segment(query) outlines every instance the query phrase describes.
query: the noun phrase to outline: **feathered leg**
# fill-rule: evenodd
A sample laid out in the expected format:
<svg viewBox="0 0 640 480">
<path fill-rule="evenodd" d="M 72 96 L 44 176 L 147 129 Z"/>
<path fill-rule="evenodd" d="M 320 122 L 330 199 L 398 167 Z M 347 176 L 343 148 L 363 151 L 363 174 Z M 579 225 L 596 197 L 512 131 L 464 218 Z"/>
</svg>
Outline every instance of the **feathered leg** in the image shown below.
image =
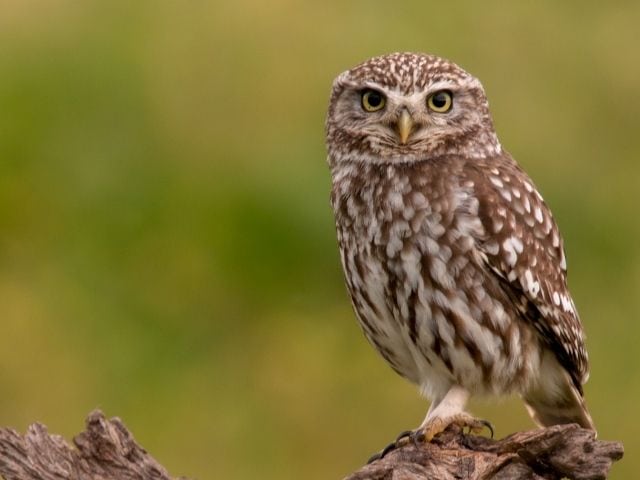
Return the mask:
<svg viewBox="0 0 640 480">
<path fill-rule="evenodd" d="M 425 441 L 429 442 L 437 435 L 453 424 L 463 427 L 468 427 L 473 433 L 478 433 L 486 427 L 490 430 L 493 436 L 493 428 L 489 422 L 474 417 L 464 410 L 470 394 L 467 390 L 460 386 L 454 385 L 448 391 L 439 403 L 432 403 L 426 417 L 421 426 L 417 431 L 423 434 Z"/>
</svg>

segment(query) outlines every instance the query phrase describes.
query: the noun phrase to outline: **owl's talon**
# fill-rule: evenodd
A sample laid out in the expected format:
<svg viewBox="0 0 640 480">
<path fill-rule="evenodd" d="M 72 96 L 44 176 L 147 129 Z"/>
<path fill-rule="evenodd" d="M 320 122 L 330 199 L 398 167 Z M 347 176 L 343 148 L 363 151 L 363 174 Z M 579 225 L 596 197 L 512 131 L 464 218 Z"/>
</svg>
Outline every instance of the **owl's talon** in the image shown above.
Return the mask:
<svg viewBox="0 0 640 480">
<path fill-rule="evenodd" d="M 379 459 L 382 458 L 382 452 L 379 452 L 374 454 L 367 460 L 366 464 L 370 464 Z"/>
<path fill-rule="evenodd" d="M 393 442 L 384 447 L 383 450 L 374 454 L 368 459 L 366 463 L 368 464 L 372 463 L 377 460 L 384 458 L 388 453 L 398 448 L 399 446 L 397 442 Z"/>
<path fill-rule="evenodd" d="M 494 438 L 494 430 L 493 426 L 489 421 L 482 419 L 477 419 L 473 418 L 468 422 L 458 423 L 458 425 L 463 426 L 467 426 L 469 430 L 469 434 L 480 435 L 485 428 L 489 431 L 491 440 Z"/>
<path fill-rule="evenodd" d="M 395 444 L 399 444 L 399 442 L 406 438 L 410 438 L 416 432 L 411 430 L 410 430 L 406 430 L 402 432 L 396 437 Z"/>
<path fill-rule="evenodd" d="M 382 451 L 377 453 L 373 455 L 367 460 L 367 465 L 386 456 L 390 452 L 399 448 L 405 445 L 408 441 L 412 441 L 417 447 L 416 434 L 420 434 L 419 430 L 411 431 L 413 430 L 405 430 L 400 433 L 393 442 L 384 447 Z"/>
<path fill-rule="evenodd" d="M 398 448 L 399 445 L 398 444 L 394 442 L 386 446 L 382 451 L 380 455 L 381 455 L 381 458 L 385 457 L 387 454 L 394 450 Z"/>
<path fill-rule="evenodd" d="M 373 463 L 375 461 L 381 459 L 387 455 L 390 452 L 398 448 L 398 446 L 399 446 L 397 441 L 391 443 L 384 447 L 381 451 L 374 454 L 367 460 L 367 464 Z"/>
<path fill-rule="evenodd" d="M 412 432 L 410 437 L 415 447 L 418 447 L 420 443 L 424 443 L 426 438 L 424 430 L 421 428 L 418 429 Z"/>
<path fill-rule="evenodd" d="M 478 419 L 479 422 L 482 423 L 483 426 L 489 430 L 490 434 L 490 438 L 493 439 L 494 437 L 494 430 L 493 426 L 489 421 L 482 419 Z"/>
</svg>

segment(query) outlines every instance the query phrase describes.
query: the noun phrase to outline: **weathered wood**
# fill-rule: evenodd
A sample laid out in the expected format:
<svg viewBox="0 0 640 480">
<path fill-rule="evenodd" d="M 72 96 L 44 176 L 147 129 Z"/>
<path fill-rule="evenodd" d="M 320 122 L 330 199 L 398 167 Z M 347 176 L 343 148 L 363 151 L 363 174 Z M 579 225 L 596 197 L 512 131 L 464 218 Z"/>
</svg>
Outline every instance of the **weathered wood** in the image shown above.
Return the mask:
<svg viewBox="0 0 640 480">
<path fill-rule="evenodd" d="M 567 478 L 581 480 L 606 478 L 613 462 L 620 459 L 623 454 L 622 443 L 596 440 L 592 431 L 582 429 L 576 425 L 565 425 L 513 434 L 501 440 L 463 434 L 460 429 L 453 427 L 437 437 L 432 443 L 415 445 L 410 442 L 349 476 L 347 480 L 502 479 L 554 479 Z M 40 424 L 31 425 L 24 436 L 9 428 L 0 428 L 0 475 L 6 480 L 103 480 L 107 479 L 130 480 L 172 480 L 168 472 L 135 441 L 132 435 L 118 418 L 106 419 L 101 411 L 93 411 L 86 420 L 86 430 L 75 437 L 71 447 L 61 436 L 49 434 L 46 427 Z"/>
<path fill-rule="evenodd" d="M 86 420 L 86 430 L 75 437 L 73 441 L 76 448 L 71 447 L 61 436 L 49 434 L 45 426 L 37 423 L 30 426 L 24 436 L 9 428 L 0 428 L 0 474 L 6 480 L 104 480 L 108 479 L 127 480 L 172 480 L 168 472 L 135 441 L 132 435 L 118 418 L 107 420 L 101 411 L 93 411 Z"/>
<path fill-rule="evenodd" d="M 495 479 L 555 479 L 566 478 L 580 480 L 606 479 L 613 462 L 623 457 L 622 443 L 597 440 L 593 431 L 581 428 L 577 425 L 559 425 L 547 428 L 515 433 L 500 440 L 465 434 L 457 427 L 452 427 L 435 438 L 431 443 L 414 445 L 409 440 L 399 448 L 350 475 L 346 480 L 425 480 L 472 479 L 476 480 Z"/>
</svg>

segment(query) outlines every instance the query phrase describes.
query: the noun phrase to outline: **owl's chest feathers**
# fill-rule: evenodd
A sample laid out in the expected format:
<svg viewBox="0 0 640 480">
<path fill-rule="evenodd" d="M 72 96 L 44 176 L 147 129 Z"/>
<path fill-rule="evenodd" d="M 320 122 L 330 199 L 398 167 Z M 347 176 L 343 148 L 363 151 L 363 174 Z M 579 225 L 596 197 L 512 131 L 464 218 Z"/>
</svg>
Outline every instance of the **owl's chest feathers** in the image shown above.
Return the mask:
<svg viewBox="0 0 640 480">
<path fill-rule="evenodd" d="M 332 198 L 342 259 L 350 292 L 360 317 L 391 316 L 396 324 L 408 326 L 411 337 L 418 335 L 410 304 L 410 297 L 424 296 L 437 291 L 447 292 L 455 289 L 456 278 L 470 258 L 453 254 L 472 248 L 473 244 L 468 225 L 460 221 L 459 208 L 467 195 L 449 178 L 447 182 L 438 175 L 430 175 L 429 168 L 416 171 L 388 167 L 384 168 L 372 168 L 335 176 Z"/>
<path fill-rule="evenodd" d="M 476 247 L 476 239 L 483 235 L 483 228 L 476 214 L 478 205 L 469 183 L 456 171 L 432 171 L 427 165 L 417 170 L 372 167 L 333 172 L 332 204 L 334 208 L 339 246 L 346 282 L 364 334 L 395 370 L 430 392 L 439 389 L 438 383 L 458 382 L 474 390 L 510 390 L 514 385 L 508 385 L 515 371 L 524 369 L 520 331 L 512 328 L 505 306 L 489 291 L 481 256 Z M 505 372 L 504 378 L 493 378 L 496 371 Z"/>
</svg>

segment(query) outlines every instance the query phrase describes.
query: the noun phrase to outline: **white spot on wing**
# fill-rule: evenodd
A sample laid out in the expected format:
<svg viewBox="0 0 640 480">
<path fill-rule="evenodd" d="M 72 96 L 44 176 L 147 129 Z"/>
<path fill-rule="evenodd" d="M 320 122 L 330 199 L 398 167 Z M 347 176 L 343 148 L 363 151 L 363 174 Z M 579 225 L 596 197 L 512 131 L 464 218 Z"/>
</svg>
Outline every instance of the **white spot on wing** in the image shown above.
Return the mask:
<svg viewBox="0 0 640 480">
<path fill-rule="evenodd" d="M 515 250 L 518 254 L 523 252 L 523 244 L 521 240 L 517 237 L 515 236 L 511 236 L 513 237 L 510 237 L 511 242 Z"/>
<path fill-rule="evenodd" d="M 535 207 L 534 212 L 535 219 L 540 223 L 543 223 L 543 217 L 542 210 L 539 208 L 541 207 Z"/>
<path fill-rule="evenodd" d="M 485 250 L 491 255 L 497 255 L 499 252 L 499 246 L 497 242 L 493 241 L 492 241 L 485 244 Z"/>
<path fill-rule="evenodd" d="M 505 255 L 505 260 L 509 266 L 514 267 L 517 261 L 517 256 L 516 249 L 513 243 L 514 237 L 509 237 L 504 241 L 502 245 Z"/>
<path fill-rule="evenodd" d="M 563 294 L 564 295 L 560 295 L 560 298 L 562 305 L 563 310 L 568 313 L 575 313 L 572 300 L 570 298 Z"/>
<path fill-rule="evenodd" d="M 523 286 L 533 297 L 537 296 L 540 290 L 540 285 L 538 281 L 534 279 L 533 274 L 528 268 L 525 272 Z"/>
<path fill-rule="evenodd" d="M 504 189 L 500 189 L 499 191 L 502 197 L 506 200 L 510 202 L 512 199 L 511 193 L 508 190 Z"/>
<path fill-rule="evenodd" d="M 561 261 L 560 265 L 561 269 L 566 271 L 567 268 L 566 257 L 564 253 L 564 251 L 562 251 L 561 254 Z"/>
</svg>

